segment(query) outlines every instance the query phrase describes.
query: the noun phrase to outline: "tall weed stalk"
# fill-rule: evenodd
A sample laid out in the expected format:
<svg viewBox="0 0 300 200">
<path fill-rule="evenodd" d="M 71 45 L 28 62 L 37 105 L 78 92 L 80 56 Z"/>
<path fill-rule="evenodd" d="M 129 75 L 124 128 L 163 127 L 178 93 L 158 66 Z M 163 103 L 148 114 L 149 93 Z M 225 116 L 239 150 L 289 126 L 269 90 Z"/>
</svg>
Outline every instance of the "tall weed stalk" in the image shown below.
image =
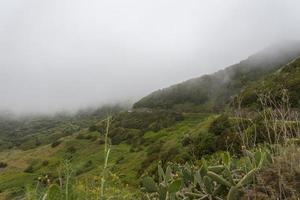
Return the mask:
<svg viewBox="0 0 300 200">
<path fill-rule="evenodd" d="M 110 145 L 108 139 L 109 130 L 111 121 L 111 116 L 107 117 L 106 127 L 105 138 L 105 144 L 104 153 L 105 157 L 103 169 L 101 181 L 100 194 L 100 199 L 104 199 L 105 184 L 108 171 L 107 169 L 109 156 L 110 152 Z"/>
</svg>

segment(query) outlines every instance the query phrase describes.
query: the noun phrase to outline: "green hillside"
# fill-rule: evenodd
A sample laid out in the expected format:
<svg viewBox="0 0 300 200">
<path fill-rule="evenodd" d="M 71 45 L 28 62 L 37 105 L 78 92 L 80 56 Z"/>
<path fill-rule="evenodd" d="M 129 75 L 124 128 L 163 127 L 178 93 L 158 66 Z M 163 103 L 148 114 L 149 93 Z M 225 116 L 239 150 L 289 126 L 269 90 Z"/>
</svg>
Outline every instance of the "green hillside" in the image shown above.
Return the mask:
<svg viewBox="0 0 300 200">
<path fill-rule="evenodd" d="M 105 199 L 122 200 L 149 199 L 154 200 L 201 199 L 205 200 L 216 199 L 238 200 L 243 199 L 297 199 L 300 195 L 299 187 L 300 179 L 300 123 L 299 119 L 300 95 L 300 44 L 296 42 L 272 46 L 250 57 L 246 60 L 211 75 L 206 75 L 153 93 L 137 102 L 132 109 L 120 106 L 107 106 L 94 110 L 84 110 L 72 115 L 61 114 L 50 116 L 17 117 L 0 115 L 0 199 L 52 200 Z M 241 99 L 242 106 L 237 108 L 232 102 L 236 99 Z M 258 97 L 268 101 L 265 105 L 261 104 Z"/>
<path fill-rule="evenodd" d="M 263 50 L 243 61 L 210 75 L 206 75 L 180 83 L 164 89 L 156 91 L 134 104 L 134 108 L 151 108 L 174 109 L 180 111 L 188 111 L 209 112 L 222 110 L 227 103 L 229 103 L 231 97 L 239 93 L 244 88 L 251 83 L 261 79 L 270 73 L 274 72 L 287 63 L 300 55 L 300 42 L 295 42 L 287 43 L 281 43 L 270 47 Z"/>
<path fill-rule="evenodd" d="M 182 139 L 187 135 L 195 137 L 207 133 L 208 125 L 213 117 L 206 114 L 187 114 L 174 121 L 170 118 L 167 127 L 151 129 L 152 119 L 149 119 L 149 123 L 136 123 L 135 119 L 141 119 L 141 113 L 129 113 L 125 112 L 116 116 L 115 120 L 112 124 L 110 135 L 112 144 L 109 165 L 111 172 L 115 174 L 121 181 L 123 185 L 130 184 L 125 191 L 126 192 L 131 190 L 137 192 L 141 176 L 146 173 L 151 172 L 155 170 L 159 160 L 166 162 L 171 160 L 181 162 L 192 159 L 188 148 L 181 143 Z M 66 160 L 70 161 L 75 177 L 83 180 L 88 177 L 96 177 L 101 176 L 104 159 L 103 148 L 104 150 L 103 134 L 100 130 L 102 125 L 102 118 L 99 118 L 99 123 L 89 127 L 75 130 L 67 135 L 63 135 L 49 144 L 43 144 L 22 150 L 18 147 L 6 149 L 0 152 L 0 160 L 8 165 L 4 168 L 0 169 L 0 191 L 2 191 L 2 195 L 9 195 L 10 198 L 15 196 L 22 195 L 25 191 L 24 185 L 35 186 L 38 182 L 38 177 L 48 174 L 53 182 L 58 176 L 57 168 Z M 124 119 L 126 121 L 125 125 L 121 125 Z M 36 138 L 32 138 L 32 144 Z M 120 136 L 116 136 L 117 132 Z M 44 139 L 48 139 L 46 135 Z"/>
<path fill-rule="evenodd" d="M 69 135 L 83 128 L 87 128 L 95 123 L 100 119 L 110 113 L 113 114 L 125 109 L 121 106 L 117 105 L 115 106 L 104 106 L 98 109 L 90 110 L 84 110 L 78 111 L 75 115 L 65 114 L 59 114 L 52 116 L 34 116 L 20 117 L 12 116 L 6 117 L 0 113 L 0 150 L 8 148 L 12 148 L 16 147 L 24 150 L 34 148 L 38 146 L 48 144 L 58 139 Z"/>
<path fill-rule="evenodd" d="M 286 89 L 288 91 L 291 105 L 293 107 L 300 108 L 300 58 L 297 58 L 273 73 L 268 75 L 267 77 L 252 84 L 247 87 L 241 92 L 240 96 L 242 100 L 242 105 L 246 107 L 252 107 L 258 104 L 258 93 L 268 93 L 272 94 L 276 96 L 276 98 L 280 98 L 282 89 Z"/>
</svg>

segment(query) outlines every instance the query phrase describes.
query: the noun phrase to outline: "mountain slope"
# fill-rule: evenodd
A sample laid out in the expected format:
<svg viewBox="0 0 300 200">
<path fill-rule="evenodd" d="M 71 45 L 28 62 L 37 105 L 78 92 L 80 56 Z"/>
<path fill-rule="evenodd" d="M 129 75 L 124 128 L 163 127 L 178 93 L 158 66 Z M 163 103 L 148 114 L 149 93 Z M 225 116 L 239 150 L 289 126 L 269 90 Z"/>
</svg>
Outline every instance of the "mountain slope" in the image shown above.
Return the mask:
<svg viewBox="0 0 300 200">
<path fill-rule="evenodd" d="M 240 132 L 236 132 L 237 118 L 227 113 L 219 115 L 210 113 L 181 113 L 170 110 L 150 109 L 136 109 L 128 111 L 118 106 L 103 108 L 96 111 L 81 112 L 73 116 L 38 117 L 20 121 L 12 119 L 0 118 L 0 199 L 21 199 L 28 192 L 24 187 L 35 188 L 41 177 L 48 176 L 51 185 L 59 180 L 59 171 L 65 162 L 69 163 L 73 172 L 72 178 L 74 186 L 80 194 L 98 195 L 99 181 L 103 174 L 106 122 L 102 120 L 109 113 L 113 115 L 109 130 L 108 141 L 111 150 L 108 161 L 108 167 L 110 174 L 107 183 L 107 194 L 112 195 L 123 195 L 127 198 L 111 198 L 115 199 L 141 199 L 141 197 L 128 198 L 127 194 L 140 195 L 138 187 L 142 178 L 146 174 L 154 175 L 158 164 L 166 165 L 170 162 L 182 163 L 191 162 L 199 164 L 203 158 L 214 159 L 221 155 L 220 151 L 231 152 L 237 156 L 241 155 L 241 147 L 242 143 L 239 138 Z M 293 59 L 300 54 L 300 43 L 295 43 L 278 46 L 274 46 L 248 58 L 247 60 L 211 75 L 200 77 L 158 92 L 157 96 L 144 98 L 152 103 L 148 108 L 172 108 L 184 110 L 212 111 L 225 109 L 226 103 L 232 96 L 238 94 L 243 96 L 245 106 L 256 106 L 256 91 L 267 91 L 275 94 L 283 88 L 288 89 L 291 95 L 291 102 L 294 107 L 300 107 L 300 58 Z M 260 136 L 255 142 L 264 142 L 265 129 L 258 122 L 260 116 L 251 115 L 255 124 L 250 123 L 246 120 L 243 127 L 247 133 Z M 87 186 L 92 188 L 88 192 L 79 190 Z M 142 103 L 138 102 L 135 106 L 136 108 L 145 107 Z M 100 199 L 98 198 L 88 198 L 84 199 Z"/>
<path fill-rule="evenodd" d="M 252 84 L 247 87 L 241 92 L 240 96 L 242 100 L 242 105 L 245 107 L 257 107 L 254 105 L 258 104 L 258 93 L 271 93 L 275 98 L 280 98 L 282 94 L 281 94 L 284 89 L 286 89 L 288 93 L 289 97 L 289 101 L 292 107 L 296 108 L 300 108 L 300 57 L 299 57 L 281 68 L 277 71 L 269 75 L 265 78 Z"/>
<path fill-rule="evenodd" d="M 223 108 L 233 95 L 238 94 L 246 86 L 258 80 L 275 71 L 300 55 L 300 42 L 294 42 L 287 42 L 274 45 L 263 50 L 245 60 L 210 75 L 206 75 L 180 83 L 164 89 L 156 91 L 134 104 L 134 108 L 149 108 L 172 109 L 183 111 L 217 111 Z"/>
</svg>

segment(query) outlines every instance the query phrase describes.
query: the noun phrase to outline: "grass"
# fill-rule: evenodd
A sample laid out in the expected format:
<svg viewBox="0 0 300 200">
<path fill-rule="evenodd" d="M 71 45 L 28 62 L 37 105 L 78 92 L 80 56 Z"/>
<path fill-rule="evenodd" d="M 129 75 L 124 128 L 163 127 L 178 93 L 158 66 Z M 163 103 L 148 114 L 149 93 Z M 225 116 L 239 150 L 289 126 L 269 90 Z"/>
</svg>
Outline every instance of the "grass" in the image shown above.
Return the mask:
<svg viewBox="0 0 300 200">
<path fill-rule="evenodd" d="M 97 136 L 98 132 L 91 132 L 86 128 L 60 139 L 61 143 L 57 146 L 51 148 L 51 144 L 43 145 L 27 150 L 11 149 L 0 152 L 0 159 L 9 165 L 5 168 L 0 169 L 0 199 L 8 195 L 9 198 L 21 195 L 26 191 L 24 186 L 35 187 L 38 177 L 48 175 L 50 178 L 50 183 L 54 183 L 59 176 L 58 169 L 63 161 L 69 160 L 74 176 L 75 183 L 73 183 L 75 190 L 89 192 L 92 199 L 98 196 L 101 190 L 101 176 L 103 173 L 103 164 L 105 161 L 105 145 L 100 143 L 99 140 L 92 140 L 85 137 L 78 137 L 78 135 L 91 136 Z M 166 158 L 180 163 L 187 152 L 185 147 L 181 143 L 182 139 L 187 135 L 196 136 L 207 135 L 210 125 L 218 115 L 208 114 L 184 114 L 184 120 L 178 122 L 167 128 L 162 129 L 156 132 L 152 131 L 148 131 L 143 134 L 143 141 L 137 148 L 125 142 L 110 146 L 111 151 L 109 155 L 107 166 L 109 173 L 106 178 L 107 179 L 106 192 L 115 195 L 120 195 L 129 199 L 139 199 L 139 192 L 140 178 L 148 174 L 152 174 L 156 170 L 159 160 Z M 204 156 L 207 158 L 218 159 L 219 151 L 211 156 Z M 31 165 L 33 171 L 27 174 L 23 171 Z"/>
<path fill-rule="evenodd" d="M 102 174 L 103 169 L 103 165 L 105 158 L 103 153 L 105 148 L 104 144 L 99 144 L 98 140 L 92 141 L 88 139 L 77 139 L 78 134 L 97 136 L 98 132 L 91 132 L 87 129 L 82 129 L 71 135 L 61 138 L 62 143 L 53 148 L 51 144 L 43 145 L 27 150 L 12 149 L 0 152 L 0 159 L 8 163 L 7 168 L 1 169 L 0 178 L 0 189 L 2 193 L 11 192 L 16 189 L 24 192 L 24 185 L 35 185 L 39 176 L 49 174 L 54 178 L 58 176 L 57 169 L 62 161 L 69 159 L 74 172 L 80 172 L 77 177 L 79 181 L 83 181 L 88 177 L 97 177 Z M 175 147 L 182 148 L 180 142 L 182 137 L 186 134 L 195 134 L 200 128 L 206 130 L 212 118 L 209 114 L 185 114 L 183 121 L 178 122 L 171 126 L 157 132 L 149 131 L 144 134 L 144 142 L 139 148 L 133 151 L 131 145 L 125 143 L 121 143 L 117 145 L 111 145 L 111 151 L 109 156 L 108 167 L 112 173 L 119 178 L 121 182 L 128 185 L 127 189 L 137 192 L 137 187 L 140 182 L 139 175 L 139 171 L 143 162 L 147 156 L 146 150 L 152 147 L 153 143 L 160 141 L 165 141 L 160 154 L 166 153 L 170 148 Z M 33 173 L 23 173 L 28 166 L 33 166 Z M 158 161 L 157 160 L 147 167 L 151 169 L 151 165 L 154 167 Z M 67 152 L 71 147 L 76 150 L 73 152 Z M 92 161 L 87 168 L 86 165 L 88 161 Z M 42 164 L 47 159 L 47 165 Z M 146 174 L 148 169 L 144 169 Z"/>
</svg>

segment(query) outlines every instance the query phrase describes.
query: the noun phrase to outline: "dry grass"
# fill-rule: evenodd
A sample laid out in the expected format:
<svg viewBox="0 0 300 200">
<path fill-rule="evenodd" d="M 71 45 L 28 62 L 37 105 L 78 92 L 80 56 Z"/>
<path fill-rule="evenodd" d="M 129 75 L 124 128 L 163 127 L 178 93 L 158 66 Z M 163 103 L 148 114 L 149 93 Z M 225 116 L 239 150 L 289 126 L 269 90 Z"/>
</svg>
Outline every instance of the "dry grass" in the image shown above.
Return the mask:
<svg viewBox="0 0 300 200">
<path fill-rule="evenodd" d="M 250 189 L 246 193 L 243 198 L 244 199 L 267 200 L 300 200 L 300 147 L 298 146 L 292 145 L 281 149 L 280 155 L 274 157 L 274 162 L 266 168 L 259 173 L 257 177 L 257 183 Z"/>
<path fill-rule="evenodd" d="M 59 150 L 63 148 L 63 144 L 55 148 L 51 148 L 51 146 L 49 145 L 44 145 L 46 146 L 41 146 L 34 149 L 27 150 L 25 151 L 18 149 L 9 150 L 1 152 L 0 153 L 0 160 L 8 164 L 7 168 L 4 169 L 9 170 L 11 170 L 22 171 L 27 168 L 29 164 L 32 160 L 39 159 L 43 160 L 46 158 L 50 157 L 56 153 Z"/>
</svg>

